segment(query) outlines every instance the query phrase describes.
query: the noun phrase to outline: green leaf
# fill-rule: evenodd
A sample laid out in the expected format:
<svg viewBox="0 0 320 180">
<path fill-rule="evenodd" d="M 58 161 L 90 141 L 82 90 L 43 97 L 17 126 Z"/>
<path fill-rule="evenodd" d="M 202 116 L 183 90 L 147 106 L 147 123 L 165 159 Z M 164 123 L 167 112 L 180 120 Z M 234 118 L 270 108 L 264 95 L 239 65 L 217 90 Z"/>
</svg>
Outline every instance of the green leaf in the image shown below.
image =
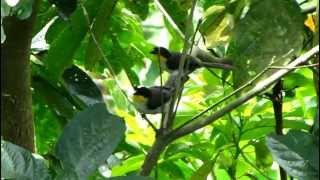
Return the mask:
<svg viewBox="0 0 320 180">
<path fill-rule="evenodd" d="M 159 0 L 160 3 L 164 8 L 179 28 L 181 32 L 185 32 L 186 25 L 186 21 L 188 16 L 188 11 L 191 7 L 192 6 L 192 2 L 191 0 L 179 1 Z"/>
<path fill-rule="evenodd" d="M 300 73 L 292 72 L 294 73 L 291 73 L 286 76 L 285 75 L 284 81 L 284 85 L 283 85 L 285 90 L 288 90 L 293 89 L 297 87 L 302 87 L 306 85 L 307 84 L 313 83 L 312 82 L 312 80 L 307 78 Z"/>
<path fill-rule="evenodd" d="M 32 8 L 34 1 L 32 0 L 21 0 L 13 7 L 12 7 L 11 11 L 11 15 L 16 15 L 19 19 L 23 20 L 29 18 L 32 13 Z"/>
<path fill-rule="evenodd" d="M 95 19 L 94 23 L 92 27 L 92 32 L 95 36 L 95 40 L 94 40 L 91 35 L 90 38 L 87 49 L 86 48 L 85 61 L 85 67 L 91 72 L 96 65 L 98 61 L 102 58 L 101 53 L 98 48 L 96 43 L 101 46 L 101 44 L 106 33 L 105 33 L 108 28 L 110 28 L 109 22 L 114 9 L 117 2 L 117 0 L 111 0 L 113 1 L 108 0 L 104 0 L 100 7 L 97 15 Z"/>
<path fill-rule="evenodd" d="M 96 85 L 92 80 L 89 75 L 78 67 L 74 65 L 71 66 L 64 71 L 63 76 L 64 83 L 69 93 L 78 100 L 82 101 L 86 106 L 92 105 L 97 103 L 104 102 L 103 99 L 102 94 L 98 87 Z"/>
<path fill-rule="evenodd" d="M 110 180 L 151 180 L 154 178 L 148 177 L 135 175 L 131 175 L 130 176 L 126 176 L 112 177 L 108 179 Z"/>
<path fill-rule="evenodd" d="M 44 180 L 51 179 L 46 166 L 45 161 L 42 157 L 38 155 L 34 155 L 29 151 L 21 147 L 6 141 L 1 140 L 1 179 L 16 179 L 20 180 L 31 179 L 39 179 Z"/>
<path fill-rule="evenodd" d="M 142 164 L 145 157 L 144 153 L 139 155 L 135 156 L 129 158 L 122 162 L 122 164 L 118 166 L 114 166 L 112 169 L 112 175 L 115 176 L 125 175 L 126 173 L 139 170 L 140 169 Z"/>
<path fill-rule="evenodd" d="M 117 62 L 118 65 L 123 68 L 127 75 L 130 81 L 131 85 L 136 86 L 140 85 L 139 78 L 136 73 L 132 70 L 132 65 L 133 67 L 135 62 L 128 56 L 127 52 L 123 49 L 119 43 L 120 43 L 117 39 L 113 38 L 112 41 L 113 45 L 112 50 L 112 56 L 113 62 Z"/>
<path fill-rule="evenodd" d="M 123 137 L 125 130 L 124 122 L 120 118 L 109 113 L 106 108 L 104 103 L 98 103 L 77 114 L 65 128 L 56 146 L 56 157 L 61 160 L 68 175 L 73 176 L 72 173 L 80 179 L 84 179 L 90 175 L 95 170 L 107 159 L 116 147 Z"/>
<path fill-rule="evenodd" d="M 32 81 L 32 86 L 34 89 L 34 97 L 42 99 L 45 103 L 47 105 L 48 105 L 52 112 L 56 114 L 58 117 L 63 119 L 62 124 L 66 124 L 66 120 L 71 119 L 74 115 L 76 111 L 76 109 L 74 109 L 74 105 L 67 96 L 58 89 L 50 84 L 49 82 L 42 78 L 38 76 L 33 76 Z"/>
<path fill-rule="evenodd" d="M 212 170 L 212 169 L 214 165 L 215 161 L 209 160 L 205 162 L 204 162 L 202 166 L 191 176 L 190 180 L 207 180 L 207 177 Z"/>
<path fill-rule="evenodd" d="M 243 84 L 256 75 L 272 63 L 279 66 L 286 65 L 292 56 L 299 52 L 302 46 L 303 38 L 303 17 L 295 0 L 287 0 L 283 1 L 273 0 L 254 0 L 251 5 L 249 10 L 244 18 L 242 18 L 235 28 L 228 50 L 227 54 L 233 61 L 234 70 L 233 73 L 233 78 L 236 88 Z M 275 71 L 271 70 L 263 77 L 267 77 Z M 271 15 L 274 18 L 270 18 Z"/>
<path fill-rule="evenodd" d="M 156 170 L 158 170 L 160 175 L 162 174 L 160 174 L 162 171 L 166 174 L 164 175 L 162 176 L 169 176 L 165 179 L 169 179 L 170 176 L 170 179 L 183 179 L 184 177 L 184 175 L 181 169 L 175 164 L 174 163 L 175 160 L 172 160 L 168 161 L 164 161 L 158 165 L 159 169 Z"/>
<path fill-rule="evenodd" d="M 288 174 L 294 177 L 298 177 L 298 178 L 306 180 L 311 179 L 315 179 L 319 178 L 319 166 L 318 162 L 319 156 L 319 147 L 315 145 L 313 136 L 307 133 L 300 131 L 295 130 L 291 130 L 288 134 L 284 135 L 280 135 L 272 134 L 268 135 L 267 140 L 267 145 L 273 156 L 273 157 L 281 167 L 285 169 Z"/>
<path fill-rule="evenodd" d="M 57 20 L 50 35 L 53 39 L 49 40 L 50 44 L 50 48 L 46 57 L 44 61 L 47 68 L 50 73 L 51 74 L 47 75 L 56 80 L 58 79 L 63 72 L 65 68 L 71 65 L 73 61 L 73 57 L 76 51 L 80 45 L 88 30 L 88 26 L 86 18 L 83 13 L 81 8 L 78 8 L 71 17 L 71 21 L 68 23 L 60 21 L 62 20 Z M 90 22 L 95 16 L 101 4 L 102 0 L 97 0 L 93 1 L 86 1 L 85 5 L 84 5 L 88 13 L 89 18 Z"/>
<path fill-rule="evenodd" d="M 33 95 L 33 107 L 32 105 L 33 114 L 35 114 L 34 119 L 35 129 L 36 145 L 37 153 L 42 154 L 47 154 L 53 152 L 53 148 L 57 141 L 62 131 L 63 126 L 67 121 L 64 119 L 63 123 L 58 124 L 60 123 L 57 120 L 57 116 L 55 116 L 54 112 L 53 112 L 49 110 L 47 105 L 37 97 Z"/>
<path fill-rule="evenodd" d="M 139 0 L 129 1 L 125 0 L 124 2 L 126 6 L 126 8 L 128 8 L 132 13 L 136 14 L 143 20 L 145 20 L 146 19 L 149 12 L 149 1 L 151 0 Z"/>
<path fill-rule="evenodd" d="M 167 159 L 172 159 L 177 157 L 181 158 L 182 157 L 189 157 L 191 156 L 204 161 L 211 157 L 209 152 L 213 149 L 213 145 L 209 143 L 203 143 L 193 142 L 196 143 L 191 146 L 184 143 L 179 143 L 171 144 L 167 149 L 164 155 L 164 158 Z"/>
<path fill-rule="evenodd" d="M 164 24 L 167 30 L 170 34 L 170 38 L 169 47 L 170 50 L 179 52 L 183 47 L 183 43 L 184 43 L 182 38 L 178 33 L 172 26 L 166 18 L 162 18 L 164 19 Z"/>
<path fill-rule="evenodd" d="M 55 5 L 58 9 L 62 18 L 64 18 L 66 21 L 70 15 L 74 12 L 77 7 L 77 0 L 49 0 L 49 2 Z"/>
<path fill-rule="evenodd" d="M 266 145 L 264 140 L 256 142 L 253 145 L 255 149 L 256 163 L 257 167 L 260 168 L 269 168 L 272 164 L 273 162 L 271 154 Z"/>
<path fill-rule="evenodd" d="M 184 174 L 184 178 L 182 179 L 190 179 L 190 178 L 194 172 L 194 170 L 190 167 L 188 163 L 180 159 L 178 160 L 177 160 L 173 163 L 176 165 L 180 168 L 182 173 Z"/>
</svg>

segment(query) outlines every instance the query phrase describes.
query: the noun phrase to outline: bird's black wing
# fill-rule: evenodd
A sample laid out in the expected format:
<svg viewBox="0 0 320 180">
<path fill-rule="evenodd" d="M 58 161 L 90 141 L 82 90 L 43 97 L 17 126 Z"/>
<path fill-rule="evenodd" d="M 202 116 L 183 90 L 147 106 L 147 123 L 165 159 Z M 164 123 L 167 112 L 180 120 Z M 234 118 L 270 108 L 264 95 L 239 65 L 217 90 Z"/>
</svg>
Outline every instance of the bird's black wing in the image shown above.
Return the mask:
<svg viewBox="0 0 320 180">
<path fill-rule="evenodd" d="M 186 60 L 187 64 L 186 62 L 185 67 L 186 68 L 190 71 L 192 72 L 193 71 L 197 69 L 198 68 L 200 68 L 200 64 L 194 59 L 195 58 L 189 55 L 187 57 L 187 62 Z"/>
<path fill-rule="evenodd" d="M 155 109 L 161 106 L 163 101 L 164 104 L 169 101 L 172 95 L 172 93 L 171 89 L 166 87 L 155 86 L 150 88 L 152 94 L 150 98 L 148 100 L 147 107 L 151 109 Z"/>
<path fill-rule="evenodd" d="M 171 53 L 171 55 L 168 59 L 166 63 L 167 66 L 169 70 L 178 70 L 179 68 L 179 64 L 182 58 L 183 53 Z M 185 66 L 184 64 L 184 69 L 187 69 L 191 72 L 200 67 L 200 65 L 198 63 L 192 56 L 188 55 L 186 57 Z"/>
<path fill-rule="evenodd" d="M 167 68 L 170 70 L 175 71 L 173 70 L 178 70 L 179 66 L 179 63 L 181 59 L 182 55 L 181 53 L 171 53 L 171 56 L 167 59 L 166 64 Z"/>
</svg>

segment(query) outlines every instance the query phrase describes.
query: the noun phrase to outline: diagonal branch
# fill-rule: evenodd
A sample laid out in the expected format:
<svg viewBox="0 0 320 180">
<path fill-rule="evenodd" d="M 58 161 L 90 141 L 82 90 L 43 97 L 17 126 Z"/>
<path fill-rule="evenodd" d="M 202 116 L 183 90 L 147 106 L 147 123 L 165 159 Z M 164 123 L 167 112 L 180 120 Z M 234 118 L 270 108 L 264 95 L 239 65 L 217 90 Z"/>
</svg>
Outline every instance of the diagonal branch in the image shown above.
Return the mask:
<svg viewBox="0 0 320 180">
<path fill-rule="evenodd" d="M 170 137 L 174 139 L 184 136 L 197 130 L 213 122 L 227 113 L 241 105 L 265 90 L 271 85 L 278 81 L 279 79 L 293 70 L 292 67 L 295 67 L 300 64 L 306 62 L 313 56 L 318 53 L 319 53 L 319 45 L 317 45 L 307 52 L 299 57 L 289 64 L 286 66 L 290 68 L 288 69 L 282 69 L 277 71 L 272 75 L 268 78 L 255 85 L 252 89 L 242 96 L 228 104 L 228 105 L 222 108 L 210 116 L 208 118 L 193 122 L 171 132 Z"/>
</svg>

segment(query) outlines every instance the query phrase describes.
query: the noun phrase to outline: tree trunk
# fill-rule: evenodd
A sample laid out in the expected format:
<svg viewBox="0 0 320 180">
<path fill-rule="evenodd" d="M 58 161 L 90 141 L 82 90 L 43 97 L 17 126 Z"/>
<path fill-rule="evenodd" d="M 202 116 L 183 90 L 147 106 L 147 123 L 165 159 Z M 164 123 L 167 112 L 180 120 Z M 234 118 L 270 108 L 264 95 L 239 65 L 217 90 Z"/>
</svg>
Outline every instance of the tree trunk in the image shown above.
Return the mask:
<svg viewBox="0 0 320 180">
<path fill-rule="evenodd" d="M 30 82 L 30 66 L 29 62 L 31 41 L 32 37 L 32 31 L 35 20 L 36 8 L 37 1 L 35 1 L 32 14 L 27 20 L 21 20 L 13 16 L 7 17 L 3 20 L 3 25 L 6 36 L 6 40 L 1 46 L 1 121 L 1 135 L 3 139 L 23 147 L 33 152 L 34 152 L 34 125 L 32 115 L 32 98 Z"/>
</svg>

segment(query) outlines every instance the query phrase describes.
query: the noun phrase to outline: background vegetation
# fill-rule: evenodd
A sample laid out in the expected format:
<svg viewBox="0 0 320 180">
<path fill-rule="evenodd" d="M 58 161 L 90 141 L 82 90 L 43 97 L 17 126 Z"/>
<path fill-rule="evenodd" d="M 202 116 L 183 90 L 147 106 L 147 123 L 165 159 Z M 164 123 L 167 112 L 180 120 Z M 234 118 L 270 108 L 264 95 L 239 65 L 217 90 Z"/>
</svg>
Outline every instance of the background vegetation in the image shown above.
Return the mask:
<svg viewBox="0 0 320 180">
<path fill-rule="evenodd" d="M 296 179 L 319 179 L 319 120 L 318 101 L 319 93 L 318 28 L 318 1 L 312 0 L 166 0 L 80 0 L 28 0 L 1 0 L 1 177 L 7 179 L 104 179 L 108 178 L 115 179 L 227 179 L 286 179 L 290 177 Z M 188 52 L 192 44 L 203 50 L 205 54 L 221 59 L 226 58 L 232 61 L 233 70 L 202 68 L 191 74 L 183 89 L 181 99 L 172 126 L 167 133 L 156 137 L 153 129 L 143 120 L 129 100 L 135 86 L 146 86 L 161 85 L 160 80 L 169 77 L 165 72 L 160 79 L 157 59 L 149 54 L 154 46 L 164 46 L 173 51 Z M 151 121 L 159 128 L 161 115 L 150 115 Z"/>
</svg>

